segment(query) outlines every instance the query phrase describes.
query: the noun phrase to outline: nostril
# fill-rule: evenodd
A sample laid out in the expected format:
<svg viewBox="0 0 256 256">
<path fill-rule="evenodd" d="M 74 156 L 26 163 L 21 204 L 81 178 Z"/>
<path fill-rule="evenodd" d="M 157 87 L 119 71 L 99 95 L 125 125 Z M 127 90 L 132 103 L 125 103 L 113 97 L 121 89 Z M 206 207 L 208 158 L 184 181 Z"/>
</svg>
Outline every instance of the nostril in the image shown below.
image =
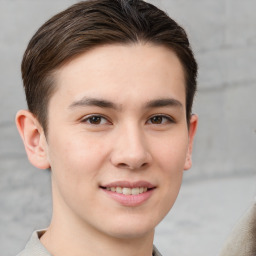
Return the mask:
<svg viewBox="0 0 256 256">
<path fill-rule="evenodd" d="M 128 167 L 128 165 L 124 163 L 120 163 L 119 166 L 120 167 Z"/>
<path fill-rule="evenodd" d="M 147 166 L 147 163 L 146 162 L 140 165 L 138 164 L 139 165 L 135 165 L 129 164 L 131 165 L 124 163 L 119 163 L 118 166 L 120 168 L 135 169 L 139 169 L 143 168 Z"/>
</svg>

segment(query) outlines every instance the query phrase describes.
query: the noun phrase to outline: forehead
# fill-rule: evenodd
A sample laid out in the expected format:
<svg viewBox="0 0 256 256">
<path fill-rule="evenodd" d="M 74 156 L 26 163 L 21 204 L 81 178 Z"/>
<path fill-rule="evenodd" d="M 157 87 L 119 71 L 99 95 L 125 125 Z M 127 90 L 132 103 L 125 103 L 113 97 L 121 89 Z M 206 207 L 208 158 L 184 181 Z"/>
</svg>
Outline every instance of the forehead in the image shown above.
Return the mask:
<svg viewBox="0 0 256 256">
<path fill-rule="evenodd" d="M 55 74 L 55 81 L 57 88 L 53 97 L 60 98 L 68 103 L 85 96 L 107 98 L 113 101 L 124 101 L 128 99 L 149 100 L 154 96 L 163 98 L 168 93 L 170 97 L 177 97 L 185 103 L 185 79 L 183 69 L 181 64 L 175 53 L 166 47 L 149 44 L 130 44 L 128 45 L 106 45 L 97 47 L 74 58 L 59 68 Z"/>
</svg>

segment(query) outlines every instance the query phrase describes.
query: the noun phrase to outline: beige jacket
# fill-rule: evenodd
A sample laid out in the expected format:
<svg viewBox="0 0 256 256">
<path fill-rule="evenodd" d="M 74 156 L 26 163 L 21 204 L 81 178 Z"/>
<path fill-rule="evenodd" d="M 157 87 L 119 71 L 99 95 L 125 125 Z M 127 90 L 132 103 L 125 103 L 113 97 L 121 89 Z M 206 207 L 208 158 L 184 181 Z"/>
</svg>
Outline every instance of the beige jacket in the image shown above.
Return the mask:
<svg viewBox="0 0 256 256">
<path fill-rule="evenodd" d="M 253 204 L 245 214 L 234 228 L 221 251 L 220 255 L 218 256 L 256 256 L 256 199 Z"/>
<path fill-rule="evenodd" d="M 43 230 L 41 231 L 35 231 L 32 235 L 25 248 L 22 252 L 17 255 L 18 256 L 52 256 L 47 250 L 41 243 L 39 239 L 45 231 Z M 161 256 L 161 255 L 155 247 L 154 248 L 152 256 Z"/>
</svg>

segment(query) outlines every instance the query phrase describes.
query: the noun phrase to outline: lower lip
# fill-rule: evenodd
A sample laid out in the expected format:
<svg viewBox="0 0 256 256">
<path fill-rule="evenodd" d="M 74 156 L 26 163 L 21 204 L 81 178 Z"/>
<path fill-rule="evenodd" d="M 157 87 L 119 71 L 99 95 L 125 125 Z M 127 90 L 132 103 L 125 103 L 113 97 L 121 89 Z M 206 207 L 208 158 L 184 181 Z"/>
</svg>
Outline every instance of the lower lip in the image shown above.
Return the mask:
<svg viewBox="0 0 256 256">
<path fill-rule="evenodd" d="M 143 193 L 136 195 L 126 195 L 119 193 L 114 192 L 106 190 L 107 189 L 102 189 L 107 195 L 117 202 L 124 206 L 134 207 L 137 206 L 141 205 L 147 201 L 152 195 L 154 191 L 154 189 L 149 190 Z"/>
</svg>

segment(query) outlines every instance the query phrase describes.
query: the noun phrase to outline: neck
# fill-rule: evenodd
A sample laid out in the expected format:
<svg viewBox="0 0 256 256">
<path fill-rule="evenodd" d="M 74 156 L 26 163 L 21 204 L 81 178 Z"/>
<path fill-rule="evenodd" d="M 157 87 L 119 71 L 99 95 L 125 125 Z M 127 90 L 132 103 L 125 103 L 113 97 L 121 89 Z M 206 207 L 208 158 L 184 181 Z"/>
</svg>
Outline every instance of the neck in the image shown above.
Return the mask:
<svg viewBox="0 0 256 256">
<path fill-rule="evenodd" d="M 154 231 L 154 229 L 146 233 L 138 235 L 122 236 L 114 234 L 105 234 L 107 233 L 96 229 L 78 217 L 73 215 L 69 208 L 62 205 L 64 204 L 59 205 L 53 204 L 53 212 L 52 221 L 49 227 L 43 236 L 40 238 L 41 242 L 50 253 L 55 256 L 68 256 L 72 255 L 81 256 L 96 256 L 100 255 L 123 256 L 152 256 Z"/>
<path fill-rule="evenodd" d="M 74 227 L 70 228 L 66 226 L 59 226 L 59 224 L 52 222 L 49 228 L 41 238 L 41 242 L 52 255 L 57 256 L 70 256 L 72 251 L 72 255 L 81 256 L 96 256 L 100 255 L 123 256 L 152 256 L 154 231 L 140 237 L 126 238 L 118 238 L 102 234 L 87 227 L 86 229 L 82 228 L 75 229 Z"/>
</svg>

